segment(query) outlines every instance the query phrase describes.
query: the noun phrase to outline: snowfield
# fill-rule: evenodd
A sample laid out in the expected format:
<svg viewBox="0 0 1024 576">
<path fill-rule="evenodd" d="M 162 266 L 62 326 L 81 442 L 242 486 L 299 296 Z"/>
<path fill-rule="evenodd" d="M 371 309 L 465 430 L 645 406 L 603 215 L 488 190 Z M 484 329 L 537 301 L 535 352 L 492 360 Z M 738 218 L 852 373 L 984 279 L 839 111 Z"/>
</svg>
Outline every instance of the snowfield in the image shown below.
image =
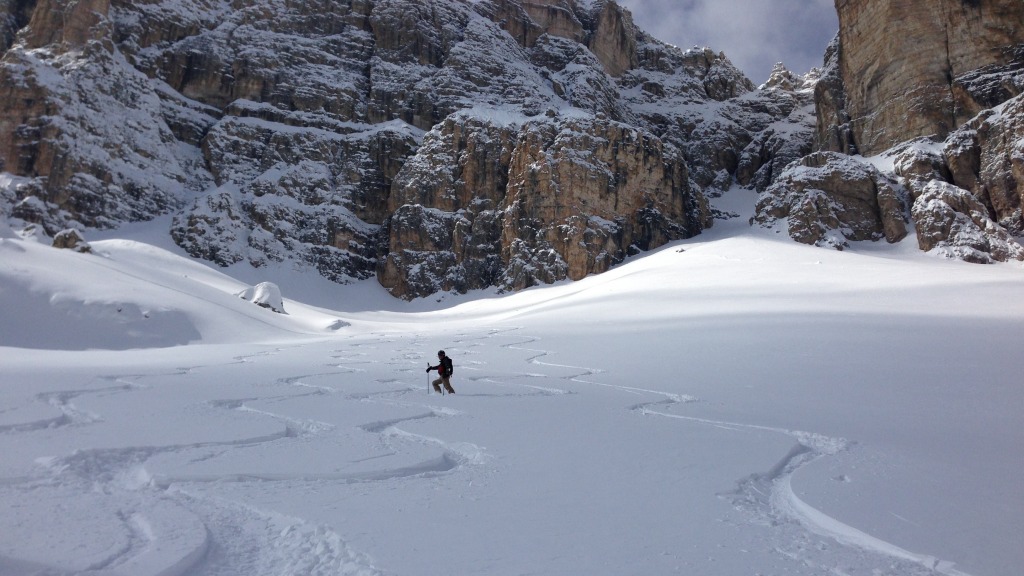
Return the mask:
<svg viewBox="0 0 1024 576">
<path fill-rule="evenodd" d="M 60 251 L 0 230 L 0 367 L 0 574 L 160 576 L 365 575 L 880 575 L 1015 576 L 1024 564 L 1024 425 L 1024 297 L 1024 270 L 1019 264 L 971 265 L 918 253 L 912 237 L 900 245 L 860 244 L 845 252 L 802 246 L 739 219 L 583 280 L 506 295 L 447 296 L 410 303 L 394 301 L 371 283 L 338 286 L 285 270 L 215 270 L 182 257 L 139 227 L 122 229 L 121 239 L 89 237 L 94 254 Z M 426 367 L 442 348 L 455 360 L 454 395 L 428 394 Z M 238 297 L 263 280 L 281 286 L 286 314 L 277 314 Z"/>
</svg>

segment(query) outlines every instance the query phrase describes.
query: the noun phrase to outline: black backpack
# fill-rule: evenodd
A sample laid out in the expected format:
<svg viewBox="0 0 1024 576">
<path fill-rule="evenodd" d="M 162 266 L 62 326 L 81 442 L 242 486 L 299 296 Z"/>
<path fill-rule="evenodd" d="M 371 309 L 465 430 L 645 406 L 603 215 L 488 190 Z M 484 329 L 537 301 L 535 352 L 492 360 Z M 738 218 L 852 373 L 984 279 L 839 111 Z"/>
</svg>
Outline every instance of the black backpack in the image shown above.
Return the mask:
<svg viewBox="0 0 1024 576">
<path fill-rule="evenodd" d="M 444 356 L 442 363 L 445 371 L 445 375 L 449 377 L 453 374 L 454 370 L 452 361 L 450 357 Z"/>
</svg>

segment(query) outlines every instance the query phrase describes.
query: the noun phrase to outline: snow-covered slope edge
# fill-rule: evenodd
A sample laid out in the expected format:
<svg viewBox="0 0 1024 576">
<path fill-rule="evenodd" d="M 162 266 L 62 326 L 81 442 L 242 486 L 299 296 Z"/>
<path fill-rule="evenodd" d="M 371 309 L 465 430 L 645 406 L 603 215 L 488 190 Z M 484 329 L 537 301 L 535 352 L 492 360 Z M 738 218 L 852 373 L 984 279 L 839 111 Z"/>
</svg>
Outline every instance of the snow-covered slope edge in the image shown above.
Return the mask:
<svg viewBox="0 0 1024 576">
<path fill-rule="evenodd" d="M 345 324 L 341 320 L 297 303 L 288 302 L 285 316 L 254 305 L 238 296 L 247 286 L 200 263 L 170 253 L 159 248 L 128 240 L 106 240 L 92 243 L 93 254 L 56 249 L 29 239 L 0 238 L 0 296 L 6 304 L 0 328 L 0 346 L 67 350 L 148 348 L 182 345 L 196 342 L 259 341 L 289 333 L 322 335 Z"/>
</svg>

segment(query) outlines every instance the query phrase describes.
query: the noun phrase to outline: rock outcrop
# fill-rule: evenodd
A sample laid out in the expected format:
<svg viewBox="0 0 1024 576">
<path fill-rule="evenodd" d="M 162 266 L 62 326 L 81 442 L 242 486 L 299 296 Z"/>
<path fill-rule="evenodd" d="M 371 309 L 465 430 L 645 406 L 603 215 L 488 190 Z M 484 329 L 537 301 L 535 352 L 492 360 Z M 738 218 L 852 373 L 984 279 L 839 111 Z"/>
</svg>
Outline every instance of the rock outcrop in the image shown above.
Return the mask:
<svg viewBox="0 0 1024 576">
<path fill-rule="evenodd" d="M 805 77 L 798 77 L 777 63 L 768 80 L 758 92 L 759 98 L 747 98 L 748 107 L 761 110 L 759 115 L 764 118 L 785 118 L 765 125 L 755 134 L 751 142 L 744 147 L 738 159 L 735 176 L 739 184 L 762 191 L 778 179 L 788 165 L 813 152 L 813 138 L 815 129 L 814 94 L 818 71 L 813 71 Z"/>
<path fill-rule="evenodd" d="M 14 205 L 9 210 L 14 216 L 42 224 L 51 235 L 73 223 L 107 228 L 120 222 L 145 219 L 179 206 L 179 191 L 189 179 L 190 158 L 180 156 L 173 137 L 161 118 L 161 102 L 153 83 L 140 72 L 125 65 L 124 58 L 112 45 L 108 2 L 99 0 L 64 3 L 50 0 L 37 3 L 30 21 L 17 35 L 15 44 L 4 53 L 0 74 L 0 98 L 5 111 L 0 117 L 0 170 L 28 178 L 19 182 Z"/>
<path fill-rule="evenodd" d="M 784 222 L 786 230 L 793 239 L 801 243 L 839 248 L 847 247 L 849 241 L 879 240 L 883 238 L 890 242 L 899 241 L 907 235 L 908 200 L 901 187 L 872 166 L 842 154 L 824 152 L 810 155 L 789 166 L 776 182 L 761 195 L 753 221 L 765 227 L 772 227 Z"/>
<path fill-rule="evenodd" d="M 92 253 L 92 246 L 86 241 L 79 231 L 72 229 L 68 229 L 60 232 L 55 235 L 52 242 L 52 247 L 60 249 L 67 249 L 82 253 Z"/>
<path fill-rule="evenodd" d="M 382 284 L 401 296 L 440 289 L 462 291 L 494 285 L 510 290 L 603 272 L 626 257 L 676 239 L 688 237 L 711 225 L 710 211 L 702 194 L 695 194 L 681 153 L 646 131 L 624 124 L 591 118 L 510 118 L 501 123 L 456 115 L 427 135 L 416 157 L 408 162 L 397 180 L 390 201 L 395 212 L 388 225 L 389 244 L 380 276 Z"/>
<path fill-rule="evenodd" d="M 995 261 L 1024 260 L 1024 247 L 1003 228 L 990 219 L 986 208 L 975 196 L 963 189 L 939 180 L 931 180 L 924 188 L 913 204 L 913 216 L 917 226 L 918 240 L 922 250 L 935 251 L 940 255 L 976 263 L 991 263 Z"/>
<path fill-rule="evenodd" d="M 1024 235 L 1024 218 L 1021 211 L 1024 206 L 1024 96 L 1018 96 L 994 108 L 983 112 L 961 127 L 948 138 L 943 149 L 943 158 L 949 173 L 948 181 L 970 192 L 984 204 L 992 218 L 1015 235 Z M 1019 77 L 1024 82 L 1024 72 Z"/>
</svg>

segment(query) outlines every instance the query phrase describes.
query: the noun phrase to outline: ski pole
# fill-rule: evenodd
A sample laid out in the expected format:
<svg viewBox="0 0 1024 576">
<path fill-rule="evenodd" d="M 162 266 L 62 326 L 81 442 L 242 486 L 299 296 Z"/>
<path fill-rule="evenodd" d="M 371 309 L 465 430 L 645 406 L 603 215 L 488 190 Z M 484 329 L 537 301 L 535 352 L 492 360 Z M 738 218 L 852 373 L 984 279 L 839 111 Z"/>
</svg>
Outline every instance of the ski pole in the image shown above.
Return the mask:
<svg viewBox="0 0 1024 576">
<path fill-rule="evenodd" d="M 429 362 L 428 365 L 428 369 L 426 373 L 427 390 L 428 396 L 430 393 L 430 383 L 429 366 Z"/>
</svg>

